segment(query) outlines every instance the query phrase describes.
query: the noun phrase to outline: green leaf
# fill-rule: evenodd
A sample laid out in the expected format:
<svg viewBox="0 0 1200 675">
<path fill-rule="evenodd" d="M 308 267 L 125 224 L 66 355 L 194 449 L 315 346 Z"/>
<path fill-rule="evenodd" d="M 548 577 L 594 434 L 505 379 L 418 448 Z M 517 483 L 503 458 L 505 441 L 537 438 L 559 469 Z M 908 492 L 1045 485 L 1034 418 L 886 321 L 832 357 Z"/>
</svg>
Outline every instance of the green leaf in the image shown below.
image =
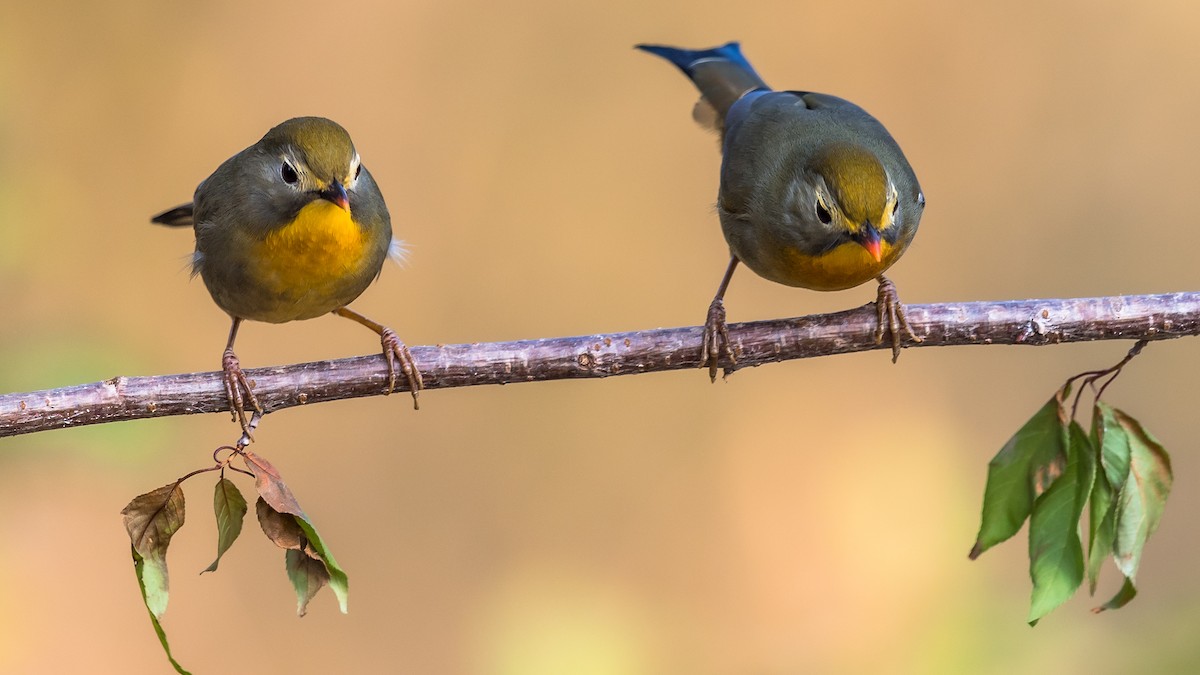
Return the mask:
<svg viewBox="0 0 1200 675">
<path fill-rule="evenodd" d="M 991 547 L 1008 539 L 1018 532 L 1030 513 L 1036 497 L 1043 492 L 1062 471 L 1067 457 L 1063 434 L 1065 414 L 1060 400 L 1067 394 L 1064 387 L 1022 426 L 989 463 L 980 530 L 970 556 L 972 560 Z"/>
<path fill-rule="evenodd" d="M 1136 596 L 1137 592 L 1133 580 L 1125 576 L 1124 582 L 1121 588 L 1114 597 L 1104 604 L 1093 609 L 1093 613 L 1099 613 L 1103 611 L 1119 609 L 1127 604 Z"/>
<path fill-rule="evenodd" d="M 147 607 L 156 618 L 161 618 L 167 607 L 169 578 L 165 557 L 172 535 L 183 525 L 185 517 L 184 494 L 178 481 L 134 498 L 121 512 L 134 551 L 142 560 L 141 566 L 136 566 L 139 581 Z"/>
<path fill-rule="evenodd" d="M 223 554 L 227 551 L 238 537 L 242 530 L 244 517 L 247 511 L 247 503 L 235 484 L 227 478 L 222 477 L 216 484 L 214 494 L 214 511 L 218 529 L 218 545 L 216 559 L 201 573 L 215 571 Z"/>
<path fill-rule="evenodd" d="M 1110 407 L 1097 400 L 1093 411 L 1092 426 L 1092 443 L 1102 469 L 1096 471 L 1089 511 L 1089 541 L 1087 571 L 1089 594 L 1094 594 L 1101 566 L 1112 551 L 1116 533 L 1116 495 L 1128 475 L 1129 459 L 1128 439 L 1124 431 L 1117 423 Z"/>
<path fill-rule="evenodd" d="M 1093 486 L 1089 515 L 1089 534 L 1087 572 L 1089 587 L 1089 595 L 1094 595 L 1100 571 L 1104 561 L 1112 551 L 1113 542 L 1115 537 L 1115 523 L 1116 505 L 1113 498 L 1114 493 L 1101 471 L 1097 471 Z"/>
<path fill-rule="evenodd" d="M 1117 419 L 1117 410 L 1102 401 L 1097 401 L 1094 410 L 1094 438 L 1098 439 L 1101 461 L 1107 481 L 1115 493 L 1120 490 L 1127 480 L 1130 468 L 1130 448 L 1128 435 Z M 1096 417 L 1099 417 L 1099 425 L 1096 424 Z"/>
<path fill-rule="evenodd" d="M 1032 625 L 1068 599 L 1081 585 L 1084 574 L 1084 562 L 1079 530 L 1080 520 L 1094 481 L 1095 462 L 1089 439 L 1078 423 L 1072 422 L 1062 435 L 1066 436 L 1067 460 L 1064 472 L 1035 500 L 1030 518 L 1029 542 L 1030 572 L 1033 584 L 1029 621 Z"/>
<path fill-rule="evenodd" d="M 337 563 L 331 552 L 320 537 L 313 525 L 305 517 L 297 517 L 297 522 L 304 531 L 310 543 L 323 561 L 330 577 L 330 587 L 338 600 L 340 611 L 344 614 L 348 612 L 348 578 L 346 574 Z"/>
<path fill-rule="evenodd" d="M 1128 475 L 1117 498 L 1116 533 L 1113 549 L 1117 566 L 1130 581 L 1135 579 L 1143 549 L 1149 537 L 1157 528 L 1170 491 L 1173 479 L 1169 456 L 1163 447 L 1147 433 L 1138 421 L 1120 410 L 1113 408 L 1112 413 L 1117 423 L 1128 438 L 1130 465 Z"/>
<path fill-rule="evenodd" d="M 147 606 L 150 621 L 163 649 L 175 671 L 183 675 L 191 675 L 173 657 L 165 632 L 153 610 L 150 609 L 150 601 L 144 581 L 145 559 L 138 553 L 137 549 L 131 546 L 132 557 L 134 561 L 135 573 L 143 599 Z"/>
<path fill-rule="evenodd" d="M 306 615 L 308 603 L 322 587 L 329 583 L 330 576 L 325 566 L 319 559 L 315 559 L 298 550 L 287 550 L 285 556 L 285 562 L 288 576 L 297 594 L 298 599 L 297 614 L 302 617 Z"/>
</svg>

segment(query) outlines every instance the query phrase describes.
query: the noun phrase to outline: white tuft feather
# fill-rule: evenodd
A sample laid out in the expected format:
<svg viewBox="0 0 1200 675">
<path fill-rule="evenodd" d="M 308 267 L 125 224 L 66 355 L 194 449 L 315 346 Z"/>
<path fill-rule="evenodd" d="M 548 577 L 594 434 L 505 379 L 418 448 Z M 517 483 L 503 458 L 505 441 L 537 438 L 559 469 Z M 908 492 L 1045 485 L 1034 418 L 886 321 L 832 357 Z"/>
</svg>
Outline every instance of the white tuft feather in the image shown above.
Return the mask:
<svg viewBox="0 0 1200 675">
<path fill-rule="evenodd" d="M 392 259 L 397 265 L 404 266 L 406 263 L 409 250 L 403 241 L 393 237 L 388 248 L 388 257 Z"/>
<path fill-rule="evenodd" d="M 188 265 L 190 273 L 190 277 L 194 278 L 200 274 L 200 270 L 204 259 L 204 254 L 199 251 L 196 251 L 187 257 L 189 260 Z"/>
</svg>

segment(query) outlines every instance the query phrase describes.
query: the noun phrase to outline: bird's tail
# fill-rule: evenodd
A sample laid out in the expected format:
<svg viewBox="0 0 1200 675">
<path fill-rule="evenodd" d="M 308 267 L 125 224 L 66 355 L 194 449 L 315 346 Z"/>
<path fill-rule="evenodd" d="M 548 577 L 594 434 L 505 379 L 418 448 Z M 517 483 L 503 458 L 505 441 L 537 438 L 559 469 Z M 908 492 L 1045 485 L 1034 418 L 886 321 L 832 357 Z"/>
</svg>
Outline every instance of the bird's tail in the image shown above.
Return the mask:
<svg viewBox="0 0 1200 675">
<path fill-rule="evenodd" d="M 710 106 L 715 115 L 715 119 L 709 119 L 699 105 L 695 113 L 696 121 L 713 126 L 719 130 L 730 106 L 750 90 L 769 89 L 742 54 L 739 43 L 735 41 L 715 48 L 699 50 L 688 50 L 668 46 L 640 44 L 635 48 L 660 56 L 675 65 L 690 78 L 702 94 L 702 103 Z"/>
<path fill-rule="evenodd" d="M 192 202 L 171 209 L 155 216 L 151 220 L 151 222 L 171 227 L 191 227 L 193 223 L 194 210 Z"/>
</svg>

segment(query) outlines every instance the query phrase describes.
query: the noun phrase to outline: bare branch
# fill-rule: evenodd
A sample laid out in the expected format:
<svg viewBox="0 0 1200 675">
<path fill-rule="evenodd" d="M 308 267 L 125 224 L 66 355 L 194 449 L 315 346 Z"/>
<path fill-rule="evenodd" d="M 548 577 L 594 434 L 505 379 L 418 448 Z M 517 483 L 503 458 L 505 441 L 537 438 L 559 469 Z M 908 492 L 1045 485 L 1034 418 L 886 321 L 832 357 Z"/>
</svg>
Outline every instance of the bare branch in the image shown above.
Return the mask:
<svg viewBox="0 0 1200 675">
<path fill-rule="evenodd" d="M 1174 294 L 905 306 L 912 329 L 926 339 L 918 347 L 993 344 L 1041 345 L 1112 339 L 1166 339 L 1200 334 L 1200 291 Z M 695 368 L 700 365 L 701 327 L 685 327 L 612 334 L 492 343 L 411 347 L 412 356 L 421 367 L 426 389 L 578 378 L 593 378 Z M 118 377 L 105 381 L 50 390 L 0 395 L 0 437 L 68 427 L 161 416 L 229 411 L 219 372 L 148 377 Z M 739 369 L 773 362 L 882 348 L 874 343 L 875 316 L 873 304 L 837 313 L 729 325 L 729 332 Z M 265 412 L 320 402 L 382 394 L 387 384 L 384 357 L 376 355 L 246 370 Z"/>
</svg>

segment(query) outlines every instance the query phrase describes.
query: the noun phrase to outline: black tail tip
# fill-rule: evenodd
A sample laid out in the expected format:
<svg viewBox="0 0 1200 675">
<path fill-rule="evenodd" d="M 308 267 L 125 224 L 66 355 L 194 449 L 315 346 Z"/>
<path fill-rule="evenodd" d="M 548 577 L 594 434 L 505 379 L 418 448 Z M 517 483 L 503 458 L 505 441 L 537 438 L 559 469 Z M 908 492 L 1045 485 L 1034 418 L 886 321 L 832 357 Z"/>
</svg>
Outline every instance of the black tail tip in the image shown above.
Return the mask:
<svg viewBox="0 0 1200 675">
<path fill-rule="evenodd" d="M 151 222 L 157 224 L 172 227 L 180 227 L 193 225 L 193 204 L 188 203 L 171 209 L 161 213 L 151 218 Z"/>
</svg>

